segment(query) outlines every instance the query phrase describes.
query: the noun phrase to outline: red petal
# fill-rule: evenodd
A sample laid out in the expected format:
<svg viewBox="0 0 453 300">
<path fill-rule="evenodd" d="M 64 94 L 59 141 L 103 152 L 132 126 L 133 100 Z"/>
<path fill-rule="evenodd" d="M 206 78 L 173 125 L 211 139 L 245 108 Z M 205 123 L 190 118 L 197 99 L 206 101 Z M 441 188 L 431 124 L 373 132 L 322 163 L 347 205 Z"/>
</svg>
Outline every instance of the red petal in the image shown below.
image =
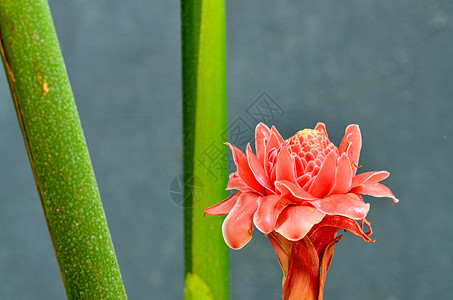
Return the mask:
<svg viewBox="0 0 453 300">
<path fill-rule="evenodd" d="M 237 172 L 243 183 L 244 183 L 253 190 L 262 195 L 264 195 L 264 188 L 256 179 L 248 164 L 247 158 L 245 154 L 241 150 L 234 146 L 228 143 L 224 143 L 229 146 L 233 154 L 233 158 L 237 167 Z"/>
<path fill-rule="evenodd" d="M 353 174 L 353 170 L 349 159 L 347 155 L 343 153 L 340 157 L 338 161 L 338 165 L 336 170 L 335 181 L 335 186 L 333 190 L 330 194 L 343 194 L 347 193 L 350 189 L 352 181 Z"/>
<path fill-rule="evenodd" d="M 337 233 L 341 229 L 336 227 L 322 226 L 324 220 L 330 216 L 326 216 L 322 221 L 314 226 L 311 231 L 307 235 L 311 241 L 317 251 L 320 260 L 321 260 L 326 246 L 330 242 L 334 239 Z"/>
<path fill-rule="evenodd" d="M 323 134 L 327 139 L 328 137 L 328 136 L 325 124 L 321 122 L 318 122 L 314 129 L 315 130 L 319 131 L 319 132 L 323 133 Z"/>
<path fill-rule="evenodd" d="M 339 154 L 346 153 L 350 157 L 352 162 L 357 166 L 359 161 L 360 152 L 362 144 L 362 140 L 360 130 L 358 125 L 352 124 L 347 127 L 342 141 L 339 148 Z M 356 172 L 356 168 L 354 168 L 354 176 Z"/>
<path fill-rule="evenodd" d="M 295 171 L 296 177 L 299 176 L 303 176 L 304 174 L 304 167 L 301 159 L 298 155 L 294 155 L 296 156 L 293 156 L 295 167 Z"/>
<path fill-rule="evenodd" d="M 305 186 L 306 183 L 307 185 L 307 183 L 311 178 L 310 174 L 305 174 L 303 175 L 298 178 L 297 179 L 297 184 L 301 187 Z"/>
<path fill-rule="evenodd" d="M 390 174 L 389 172 L 385 171 L 373 171 L 371 172 L 367 172 L 356 175 L 352 180 L 352 185 L 350 186 L 355 187 L 361 185 L 365 183 L 376 183 L 381 181 L 387 178 Z"/>
<path fill-rule="evenodd" d="M 270 158 L 270 154 L 273 150 L 276 151 L 280 146 L 283 142 L 283 139 L 279 133 L 274 126 L 272 126 L 271 133 L 271 134 L 267 143 L 265 147 L 265 154 L 264 159 L 265 165 L 270 161 L 275 164 L 274 160 Z"/>
<path fill-rule="evenodd" d="M 258 182 L 259 183 L 266 188 L 272 193 L 274 193 L 270 182 L 269 179 L 266 174 L 262 164 L 256 156 L 252 151 L 249 143 L 246 148 L 247 158 L 248 164 L 254 176 Z"/>
<path fill-rule="evenodd" d="M 300 241 L 294 242 L 291 248 L 289 259 L 289 268 L 287 276 L 283 286 L 283 300 L 316 300 L 318 296 L 319 278 L 319 259 L 316 251 L 311 242 L 308 238 L 305 238 Z"/>
<path fill-rule="evenodd" d="M 311 177 L 305 184 L 302 188 L 305 190 L 308 190 L 316 177 Z"/>
<path fill-rule="evenodd" d="M 284 197 L 276 195 L 269 195 L 271 196 L 259 197 L 258 202 L 258 208 L 253 218 L 255 226 L 266 235 L 273 231 L 278 216 L 284 208 L 290 204 L 290 200 L 289 200 Z"/>
<path fill-rule="evenodd" d="M 369 204 L 364 202 L 361 197 L 353 193 L 349 193 L 347 194 L 333 194 L 326 198 L 322 199 L 315 200 L 310 202 L 310 204 L 314 205 L 318 210 L 326 214 L 331 215 L 339 215 L 347 217 L 354 219 L 363 219 L 367 214 L 369 210 Z"/>
<path fill-rule="evenodd" d="M 227 184 L 226 190 L 230 190 L 235 189 L 239 190 L 243 192 L 247 192 L 252 191 L 241 179 L 238 174 L 238 172 L 236 172 L 230 174 L 228 183 Z"/>
<path fill-rule="evenodd" d="M 266 162 L 264 167 L 266 172 L 266 174 L 270 179 L 271 183 L 273 182 L 272 179 L 272 170 L 275 176 L 275 171 L 273 167 L 273 163 L 269 162 Z"/>
<path fill-rule="evenodd" d="M 292 243 L 279 234 L 275 232 L 271 232 L 273 233 L 269 234 L 269 239 L 273 247 L 278 259 L 280 265 L 284 274 L 284 277 L 286 277 L 288 272 L 289 264 L 289 257 L 290 247 Z"/>
<path fill-rule="evenodd" d="M 276 181 L 286 180 L 291 182 L 296 183 L 295 168 L 294 162 L 293 158 L 286 147 L 282 147 L 279 154 L 278 155 L 277 162 L 275 167 L 276 171 Z"/>
<path fill-rule="evenodd" d="M 275 230 L 289 240 L 296 241 L 301 239 L 309 232 L 313 225 L 321 221 L 325 214 L 311 206 L 305 205 L 298 205 L 296 206 L 290 206 L 284 209 L 279 216 L 275 228 Z"/>
<path fill-rule="evenodd" d="M 337 242 L 341 239 L 342 235 L 340 235 L 333 240 L 326 246 L 321 262 L 321 272 L 319 285 L 319 289 L 318 300 L 323 300 L 323 291 L 325 283 L 327 272 L 331 264 L 332 259 L 334 254 L 334 249 Z"/>
<path fill-rule="evenodd" d="M 266 149 L 265 160 L 268 159 L 269 152 L 273 149 L 278 149 L 281 143 L 282 143 L 280 140 L 281 137 L 278 133 L 278 135 L 273 132 L 272 132 L 266 145 Z"/>
<path fill-rule="evenodd" d="M 272 126 L 271 130 L 271 134 L 275 135 L 280 144 L 283 143 L 284 140 L 280 134 L 274 126 Z"/>
<path fill-rule="evenodd" d="M 361 185 L 356 187 L 354 187 L 351 191 L 352 193 L 356 193 L 360 194 L 369 195 L 376 197 L 388 197 L 393 199 L 393 204 L 394 204 L 400 201 L 393 195 L 393 194 L 389 188 L 382 184 L 378 183 L 365 183 Z"/>
<path fill-rule="evenodd" d="M 259 123 L 256 127 L 255 132 L 255 140 L 256 154 L 261 163 L 262 162 L 264 161 L 265 151 L 265 146 L 270 136 L 271 132 L 269 128 L 264 124 L 263 123 Z"/>
<path fill-rule="evenodd" d="M 242 193 L 234 207 L 223 222 L 222 230 L 225 241 L 230 248 L 235 249 L 239 249 L 246 245 L 251 239 L 253 231 L 253 216 L 257 209 L 258 205 L 258 195 L 254 193 Z"/>
<path fill-rule="evenodd" d="M 241 192 L 237 192 L 220 202 L 204 210 L 205 214 L 214 215 L 228 215 L 235 205 L 236 204 L 239 197 L 242 193 Z"/>
<path fill-rule="evenodd" d="M 304 201 L 310 201 L 318 199 L 304 190 L 299 186 L 289 181 L 282 180 L 284 181 L 276 181 L 275 184 L 276 189 L 279 191 L 282 196 L 284 196 L 297 203 L 300 203 Z"/>
<path fill-rule="evenodd" d="M 346 217 L 340 216 L 326 216 L 322 221 L 315 226 L 309 236 L 311 240 L 317 240 L 321 241 L 322 237 L 321 236 L 323 232 L 323 228 L 334 227 L 339 229 L 343 229 L 352 233 L 362 238 L 367 242 L 371 242 L 374 241 L 369 238 L 372 232 L 369 224 L 366 220 L 362 220 L 370 229 L 370 233 L 365 233 L 360 225 L 354 220 Z M 323 242 L 318 242 L 321 244 Z"/>
<path fill-rule="evenodd" d="M 321 198 L 327 195 L 332 189 L 335 183 L 336 161 L 337 157 L 336 152 L 332 150 L 329 153 L 324 160 L 324 161 L 318 174 L 315 178 L 308 191 L 311 194 L 316 197 Z"/>
</svg>

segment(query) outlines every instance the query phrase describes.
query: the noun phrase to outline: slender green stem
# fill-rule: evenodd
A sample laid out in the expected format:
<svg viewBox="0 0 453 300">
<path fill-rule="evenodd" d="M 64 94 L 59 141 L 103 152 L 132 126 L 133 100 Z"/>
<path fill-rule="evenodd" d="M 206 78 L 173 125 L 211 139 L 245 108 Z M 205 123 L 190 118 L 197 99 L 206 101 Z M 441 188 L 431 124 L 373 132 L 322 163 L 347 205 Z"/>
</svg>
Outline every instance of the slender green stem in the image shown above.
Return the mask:
<svg viewBox="0 0 453 300">
<path fill-rule="evenodd" d="M 66 290 L 69 299 L 127 299 L 120 273 L 85 140 L 60 49 L 47 1 L 43 0 L 0 0 L 0 23 L 1 53 L 17 114 L 46 219 Z"/>
<path fill-rule="evenodd" d="M 184 208 L 185 248 L 186 299 L 229 299 L 229 254 L 221 233 L 221 218 L 203 218 L 205 208 L 227 197 L 225 189 L 228 169 L 227 156 L 227 148 L 223 145 L 227 124 L 226 80 L 225 1 L 181 0 L 182 20 L 183 96 L 183 135 L 185 187 L 184 185 L 185 201 Z"/>
</svg>

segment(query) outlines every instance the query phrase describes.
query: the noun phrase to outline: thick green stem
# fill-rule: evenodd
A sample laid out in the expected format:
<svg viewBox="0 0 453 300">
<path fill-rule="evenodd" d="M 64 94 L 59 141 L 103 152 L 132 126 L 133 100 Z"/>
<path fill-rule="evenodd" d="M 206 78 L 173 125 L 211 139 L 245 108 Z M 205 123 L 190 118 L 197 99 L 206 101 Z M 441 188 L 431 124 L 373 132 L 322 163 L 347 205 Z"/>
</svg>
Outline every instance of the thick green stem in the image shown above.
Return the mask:
<svg viewBox="0 0 453 300">
<path fill-rule="evenodd" d="M 36 183 L 66 290 L 69 299 L 127 299 L 120 273 L 85 140 L 60 49 L 47 1 L 43 0 L 0 0 L 0 24 L 1 54 Z"/>
<path fill-rule="evenodd" d="M 228 166 L 227 157 L 227 148 L 223 145 L 227 124 L 226 77 L 225 1 L 181 0 L 182 18 L 183 98 L 183 135 L 185 184 L 184 189 L 185 262 L 186 284 L 186 299 L 229 299 L 229 254 L 221 233 L 221 218 L 203 218 L 205 208 L 227 197 L 226 184 Z"/>
</svg>

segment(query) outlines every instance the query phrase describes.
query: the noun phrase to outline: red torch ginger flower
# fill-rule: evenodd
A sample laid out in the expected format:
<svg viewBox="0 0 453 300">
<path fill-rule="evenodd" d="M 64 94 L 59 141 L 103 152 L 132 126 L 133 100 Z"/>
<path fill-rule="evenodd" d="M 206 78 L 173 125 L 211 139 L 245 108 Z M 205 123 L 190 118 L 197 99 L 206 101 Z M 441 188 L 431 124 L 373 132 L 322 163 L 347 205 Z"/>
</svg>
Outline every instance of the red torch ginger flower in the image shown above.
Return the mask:
<svg viewBox="0 0 453 300">
<path fill-rule="evenodd" d="M 314 129 L 304 129 L 285 141 L 274 127 L 270 129 L 261 123 L 255 128 L 256 155 L 252 150 L 249 143 L 246 148 L 246 154 L 234 146 L 228 143 L 238 170 L 230 175 L 227 189 L 239 190 L 223 201 L 206 209 L 205 213 L 213 215 L 227 215 L 222 227 L 224 239 L 230 248 L 239 249 L 246 245 L 252 237 L 253 225 L 269 237 L 276 253 L 284 274 L 283 287 L 283 299 L 322 299 L 325 277 L 331 261 L 334 247 L 342 236 L 335 237 L 339 229 L 345 229 L 361 237 L 366 241 L 370 241 L 371 229 L 369 222 L 365 218 L 369 210 L 369 205 L 363 201 L 361 195 L 392 198 L 394 203 L 398 202 L 390 189 L 379 183 L 390 175 L 385 171 L 366 172 L 356 175 L 362 142 L 359 127 L 355 125 L 347 126 L 344 138 L 338 148 L 330 141 L 324 123 L 318 123 Z M 370 230 L 366 234 L 362 228 L 365 223 Z"/>
</svg>

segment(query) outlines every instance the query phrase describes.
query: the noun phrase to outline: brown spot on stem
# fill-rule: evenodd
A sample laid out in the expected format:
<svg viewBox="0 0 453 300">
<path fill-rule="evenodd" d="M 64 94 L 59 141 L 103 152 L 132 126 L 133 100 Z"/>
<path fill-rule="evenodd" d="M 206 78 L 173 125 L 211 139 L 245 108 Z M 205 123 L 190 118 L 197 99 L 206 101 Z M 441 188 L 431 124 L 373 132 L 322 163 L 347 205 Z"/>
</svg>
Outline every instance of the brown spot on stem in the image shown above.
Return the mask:
<svg viewBox="0 0 453 300">
<path fill-rule="evenodd" d="M 37 76 L 38 83 L 41 85 L 42 89 L 42 97 L 46 97 L 50 90 L 47 82 L 43 77 L 41 73 L 40 72 Z"/>
<path fill-rule="evenodd" d="M 42 88 L 43 88 L 43 92 L 42 96 L 44 97 L 48 94 L 50 90 L 48 86 L 47 82 L 44 78 Z"/>
</svg>

